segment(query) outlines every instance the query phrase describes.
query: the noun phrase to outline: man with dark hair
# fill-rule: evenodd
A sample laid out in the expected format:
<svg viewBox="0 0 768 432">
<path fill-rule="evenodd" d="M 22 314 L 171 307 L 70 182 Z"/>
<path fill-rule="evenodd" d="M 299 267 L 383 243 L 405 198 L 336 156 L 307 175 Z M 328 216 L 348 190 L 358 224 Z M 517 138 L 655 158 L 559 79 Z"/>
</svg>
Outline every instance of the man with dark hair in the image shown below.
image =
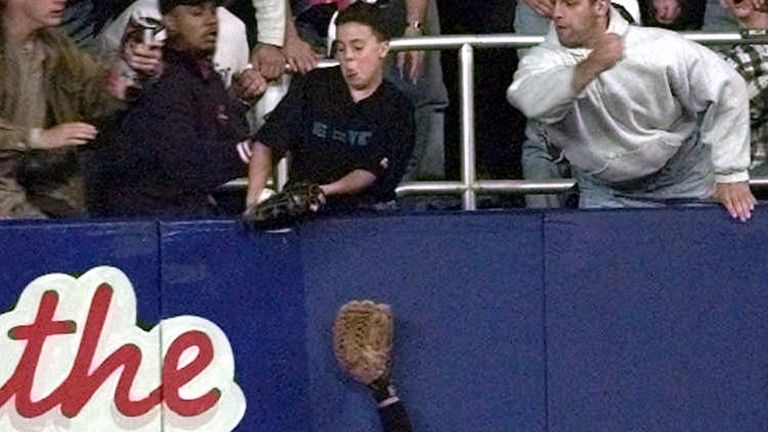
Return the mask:
<svg viewBox="0 0 768 432">
<path fill-rule="evenodd" d="M 667 30 L 632 26 L 604 0 L 555 0 L 553 12 L 553 26 L 546 40 L 524 57 L 507 94 L 509 101 L 520 108 L 529 118 L 541 122 L 553 143 L 561 147 L 571 164 L 580 189 L 580 207 L 649 207 L 714 199 L 724 205 L 732 217 L 747 220 L 754 209 L 755 199 L 749 188 L 749 121 L 747 92 L 743 79 L 712 51 Z"/>
<path fill-rule="evenodd" d="M 313 70 L 292 88 L 244 152 L 250 156 L 249 184 L 246 203 L 250 213 L 258 200 L 271 173 L 273 161 L 279 160 L 286 151 L 291 153 L 290 184 L 303 183 L 317 184 L 324 195 L 328 197 L 328 205 L 335 208 L 379 207 L 394 200 L 396 187 L 404 172 L 414 144 L 413 108 L 405 96 L 383 77 L 383 64 L 388 52 L 389 31 L 381 19 L 379 8 L 363 3 L 355 3 L 340 13 L 337 23 L 336 56 L 340 63 L 339 67 Z"/>
<path fill-rule="evenodd" d="M 213 213 L 209 193 L 217 186 L 244 173 L 244 167 L 238 156 L 236 143 L 248 136 L 243 114 L 245 107 L 227 92 L 220 77 L 215 73 L 210 59 L 216 46 L 218 27 L 215 2 L 211 0 L 161 0 L 159 4 L 168 36 L 163 52 L 165 67 L 159 79 L 147 89 L 109 134 L 99 160 L 101 164 L 95 181 L 97 185 L 92 212 L 98 216 L 192 216 L 207 215 Z"/>
<path fill-rule="evenodd" d="M 72 40 L 55 28 L 61 23 L 66 5 L 65 0 L 3 0 L 0 4 L 0 158 L 0 218 L 61 217 L 82 215 L 84 208 L 84 190 L 76 148 L 92 141 L 97 133 L 96 125 L 120 107 L 126 83 L 111 65 L 101 64 L 75 46 Z M 159 58 L 150 53 L 141 59 L 149 72 L 159 65 Z M 129 59 L 129 64 L 136 69 L 137 63 Z M 149 51 L 145 45 L 136 49 Z"/>
</svg>

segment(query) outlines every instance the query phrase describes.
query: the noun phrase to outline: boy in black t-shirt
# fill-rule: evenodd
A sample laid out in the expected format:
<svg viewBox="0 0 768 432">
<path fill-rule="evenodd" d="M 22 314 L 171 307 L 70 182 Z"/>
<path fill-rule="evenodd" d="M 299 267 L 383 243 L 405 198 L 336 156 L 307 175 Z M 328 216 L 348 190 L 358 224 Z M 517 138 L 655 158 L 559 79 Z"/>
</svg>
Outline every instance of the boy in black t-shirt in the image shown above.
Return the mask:
<svg viewBox="0 0 768 432">
<path fill-rule="evenodd" d="M 404 172 L 414 144 L 413 108 L 405 96 L 383 77 L 383 65 L 388 52 L 389 35 L 376 7 L 363 3 L 357 3 L 342 11 L 337 22 L 336 53 L 341 66 L 312 71 L 293 87 L 252 140 L 246 152 L 250 158 L 249 181 L 246 205 L 249 209 L 255 205 L 270 175 L 273 163 L 286 152 L 291 152 L 290 183 L 317 183 L 328 199 L 328 205 L 335 208 L 371 207 L 392 201 L 395 197 L 394 191 Z"/>
</svg>

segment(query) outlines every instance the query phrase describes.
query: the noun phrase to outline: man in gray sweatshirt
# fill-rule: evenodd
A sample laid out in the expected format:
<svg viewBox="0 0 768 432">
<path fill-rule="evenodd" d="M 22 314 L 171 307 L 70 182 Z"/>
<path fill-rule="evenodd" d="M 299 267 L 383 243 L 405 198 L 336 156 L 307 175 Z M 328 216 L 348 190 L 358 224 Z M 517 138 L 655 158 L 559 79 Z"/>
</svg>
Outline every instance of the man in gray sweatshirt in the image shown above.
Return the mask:
<svg viewBox="0 0 768 432">
<path fill-rule="evenodd" d="M 670 31 L 632 26 L 604 0 L 555 0 L 550 31 L 544 43 L 536 47 L 523 59 L 507 94 L 509 102 L 521 109 L 528 118 L 541 122 L 553 143 L 561 148 L 572 165 L 581 193 L 580 207 L 647 207 L 715 200 L 723 204 L 732 216 L 745 221 L 750 217 L 756 201 L 749 188 L 749 120 L 747 91 L 743 79 L 713 52 Z"/>
</svg>

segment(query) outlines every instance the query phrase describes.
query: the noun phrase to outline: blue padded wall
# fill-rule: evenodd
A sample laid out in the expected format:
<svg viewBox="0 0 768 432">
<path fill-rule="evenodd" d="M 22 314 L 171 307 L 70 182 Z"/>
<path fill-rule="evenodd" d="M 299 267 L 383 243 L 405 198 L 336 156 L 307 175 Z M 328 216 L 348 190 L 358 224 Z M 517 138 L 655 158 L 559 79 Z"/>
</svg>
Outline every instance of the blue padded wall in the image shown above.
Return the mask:
<svg viewBox="0 0 768 432">
<path fill-rule="evenodd" d="M 116 267 L 123 271 L 132 282 L 137 298 L 138 319 L 145 325 L 152 326 L 158 322 L 160 307 L 158 295 L 159 286 L 158 273 L 159 263 L 157 255 L 158 236 L 156 223 L 118 222 L 52 222 L 4 221 L 0 226 L 0 311 L 5 311 L 13 305 L 26 285 L 36 278 L 49 273 L 64 273 L 76 276 L 98 266 L 107 265 Z"/>
<path fill-rule="evenodd" d="M 765 432 L 768 428 L 768 231 L 768 209 L 761 207 L 747 225 L 732 221 L 721 208 L 623 211 L 490 212 L 319 219 L 285 233 L 251 232 L 234 221 L 102 222 L 1 222 L 0 228 L 0 313 L 10 309 L 25 286 L 36 277 L 53 272 L 77 274 L 101 265 L 113 265 L 127 274 L 136 289 L 139 320 L 150 326 L 167 317 L 195 314 L 216 324 L 225 331 L 234 350 L 237 380 L 247 399 L 247 411 L 236 432 L 273 432 L 380 431 L 374 404 L 366 390 L 340 371 L 331 349 L 331 325 L 338 307 L 352 298 L 369 298 L 392 305 L 397 322 L 394 375 L 418 432 L 546 431 Z"/>
<path fill-rule="evenodd" d="M 223 329 L 230 341 L 235 356 L 236 380 L 245 394 L 248 409 L 236 432 L 307 431 L 306 383 L 305 312 L 298 239 L 295 233 L 277 234 L 247 231 L 239 224 L 232 221 L 193 221 L 161 223 L 162 287 L 162 317 L 191 314 L 210 320 Z"/>
<path fill-rule="evenodd" d="M 722 209 L 687 209 L 664 211 L 572 212 L 546 215 L 545 231 L 549 430 L 553 432 L 622 431 L 707 432 L 768 430 L 768 261 L 768 221 L 762 208 L 748 224 L 731 221 Z"/>
<path fill-rule="evenodd" d="M 380 431 L 373 401 L 363 386 L 347 378 L 337 365 L 331 350 L 331 327 L 337 308 L 350 299 L 369 298 L 392 305 L 396 321 L 394 375 L 418 432 L 466 431 L 487 432 L 522 430 L 543 432 L 545 424 L 541 217 L 536 214 L 453 215 L 330 220 L 304 226 L 301 230 L 309 363 L 309 388 L 313 431 Z"/>
</svg>

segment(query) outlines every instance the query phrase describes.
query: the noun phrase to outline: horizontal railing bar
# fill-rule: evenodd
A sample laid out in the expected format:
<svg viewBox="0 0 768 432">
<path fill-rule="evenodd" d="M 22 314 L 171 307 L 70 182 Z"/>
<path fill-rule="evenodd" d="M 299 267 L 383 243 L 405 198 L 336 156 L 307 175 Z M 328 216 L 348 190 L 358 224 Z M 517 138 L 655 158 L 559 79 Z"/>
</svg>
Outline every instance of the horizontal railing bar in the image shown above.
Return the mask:
<svg viewBox="0 0 768 432">
<path fill-rule="evenodd" d="M 533 194 L 550 194 L 567 192 L 574 187 L 575 181 L 571 179 L 546 179 L 542 180 L 477 180 L 471 188 L 477 192 L 518 194 L 522 195 Z M 396 190 L 398 196 L 406 196 L 426 194 L 461 194 L 464 190 L 464 185 L 457 181 L 417 181 L 401 183 Z M 247 179 L 241 178 L 230 181 L 218 189 L 225 191 L 244 191 L 247 187 Z M 758 178 L 749 180 L 751 189 L 762 191 L 768 190 L 768 178 Z"/>
<path fill-rule="evenodd" d="M 547 179 L 534 181 L 522 180 L 478 180 L 471 185 L 471 189 L 478 193 L 499 193 L 522 194 L 559 193 L 567 191 L 573 187 L 575 183 L 572 179 Z M 427 194 L 443 194 L 463 192 L 465 186 L 460 182 L 434 182 L 421 181 L 402 183 L 397 189 L 397 196 L 405 196 Z"/>
<path fill-rule="evenodd" d="M 390 46 L 394 51 L 413 50 L 431 50 L 458 49 L 467 43 L 474 48 L 485 48 L 514 47 L 523 48 L 533 46 L 544 42 L 544 35 L 506 33 L 502 34 L 456 35 L 447 35 L 425 36 L 417 38 L 396 38 L 391 41 Z M 683 37 L 692 41 L 704 44 L 720 45 L 725 44 L 768 44 L 768 37 L 744 37 L 739 33 L 679 32 Z"/>
<path fill-rule="evenodd" d="M 419 181 L 417 182 L 406 182 L 399 185 L 396 190 L 398 196 L 415 195 L 428 193 L 441 194 L 461 194 L 464 190 L 464 186 L 462 182 L 454 181 Z"/>
</svg>

